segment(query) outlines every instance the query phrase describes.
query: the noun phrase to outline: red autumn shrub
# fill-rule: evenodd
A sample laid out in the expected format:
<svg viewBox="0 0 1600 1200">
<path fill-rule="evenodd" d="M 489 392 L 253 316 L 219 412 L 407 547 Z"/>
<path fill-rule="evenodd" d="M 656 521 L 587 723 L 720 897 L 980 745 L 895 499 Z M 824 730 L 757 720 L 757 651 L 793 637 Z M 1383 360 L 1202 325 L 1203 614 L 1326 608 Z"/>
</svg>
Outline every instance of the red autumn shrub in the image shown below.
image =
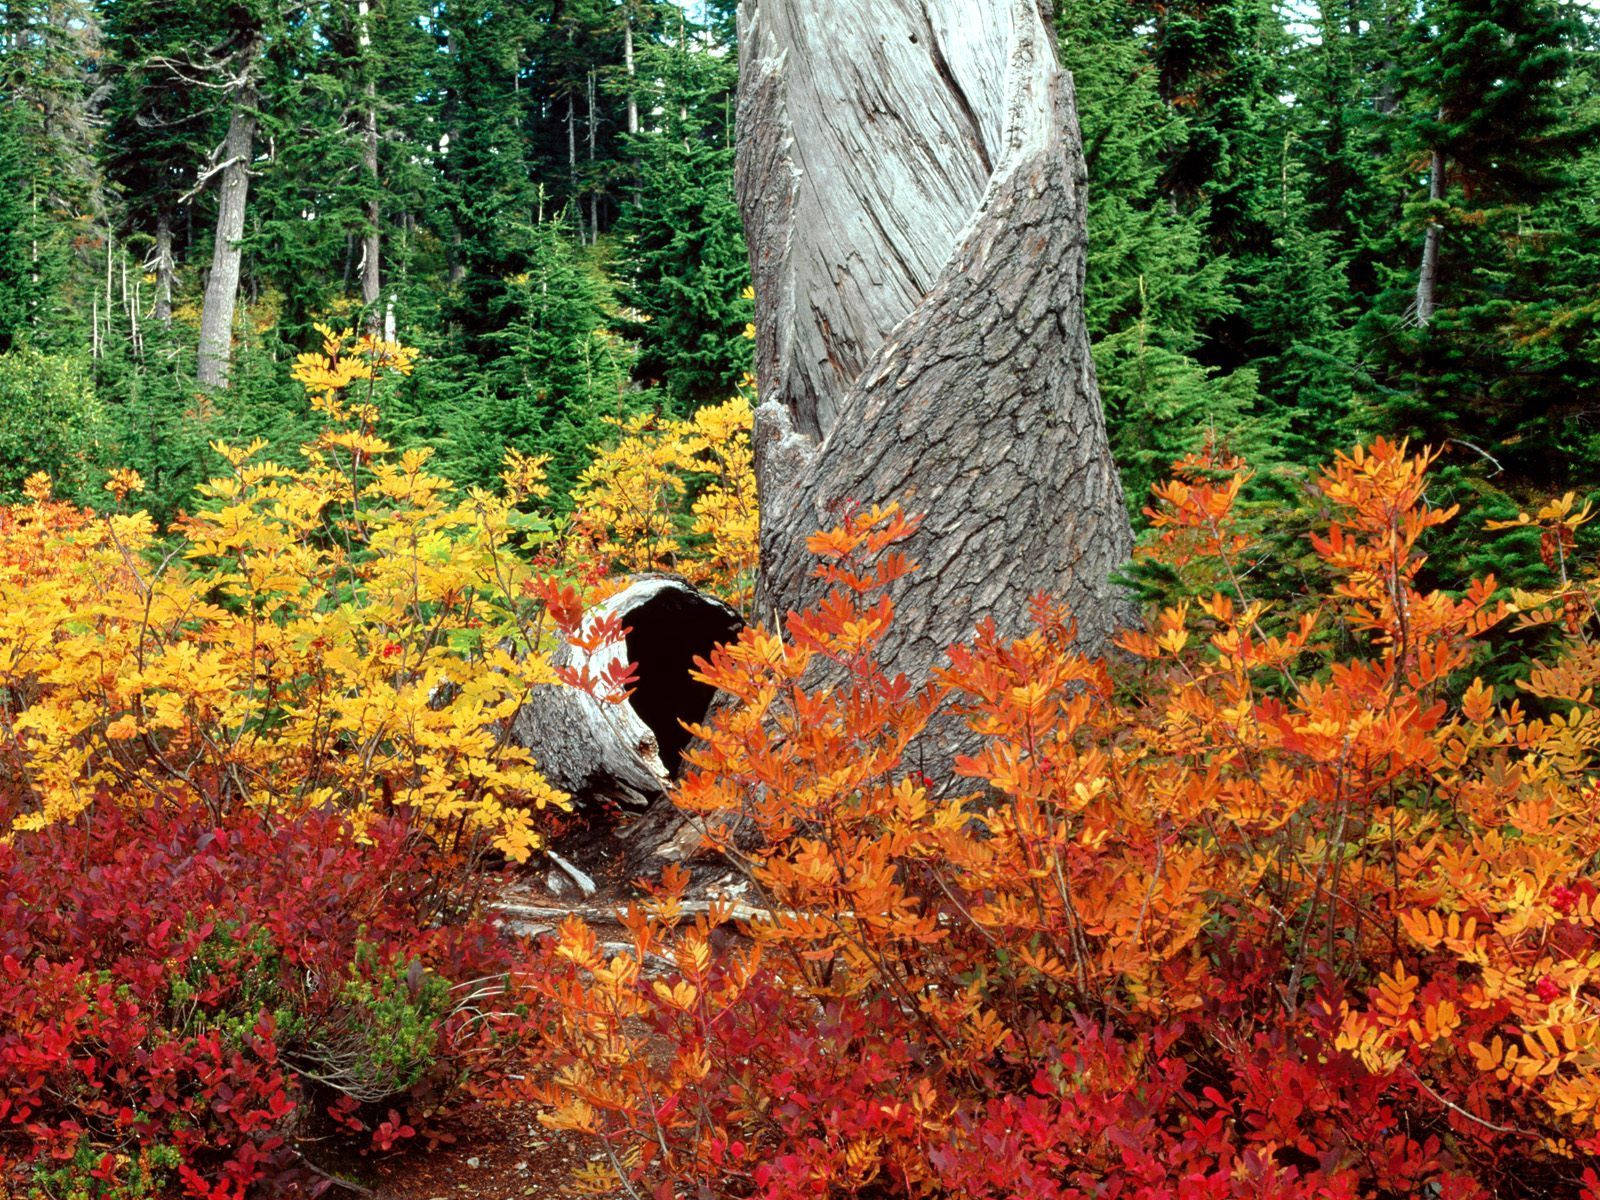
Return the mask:
<svg viewBox="0 0 1600 1200">
<path fill-rule="evenodd" d="M 334 1120 L 357 1140 L 385 1149 L 464 1096 L 486 1034 L 469 1006 L 473 982 L 505 971 L 507 950 L 491 926 L 457 919 L 438 880 L 439 865 L 406 823 L 379 820 L 357 839 L 344 819 L 322 811 L 274 822 L 244 813 L 216 825 L 198 806 L 171 805 L 135 813 L 104 803 L 82 819 L 0 843 L 0 1177 L 22 1194 L 229 1197 L 290 1194 L 321 1180 L 301 1156 L 294 1137 Z"/>
<path fill-rule="evenodd" d="M 677 799 L 745 872 L 745 903 L 687 919 L 677 870 L 629 918 L 633 953 L 612 955 L 576 920 L 562 928 L 557 952 L 571 969 L 528 981 L 554 1003 L 548 1124 L 592 1136 L 601 1153 L 582 1182 L 635 1197 L 1134 1197 L 1600 1197 L 1600 838 L 1594 700 L 1600 681 L 1600 581 L 1563 566 L 1547 592 L 1499 598 L 1490 579 L 1454 595 L 1418 587 L 1425 535 L 1453 515 L 1426 505 L 1428 458 L 1382 443 L 1336 460 L 1320 483 L 1334 517 L 1312 545 L 1333 586 L 1311 606 L 1281 614 L 1250 593 L 1233 476 L 1197 461 L 1156 492 L 1154 553 L 1214 584 L 1123 638 L 1126 662 L 1093 662 L 1074 652 L 1069 617 L 1041 599 L 1025 637 L 1005 638 L 987 625 L 920 691 L 880 668 L 875 650 L 893 621 L 892 583 L 912 567 L 894 548 L 910 527 L 897 511 L 865 513 L 812 543 L 831 594 L 779 633 L 753 629 L 706 664 L 703 676 L 739 702 L 713 719 Z M 1498 694 L 1472 674 L 1502 636 L 1537 627 L 1549 655 Z M 955 714 L 971 728 L 970 748 L 938 782 L 923 775 L 924 730 Z M 1586 518 L 1567 504 L 1528 519 L 1567 527 Z M 747 937 L 715 936 L 730 921 Z"/>
</svg>

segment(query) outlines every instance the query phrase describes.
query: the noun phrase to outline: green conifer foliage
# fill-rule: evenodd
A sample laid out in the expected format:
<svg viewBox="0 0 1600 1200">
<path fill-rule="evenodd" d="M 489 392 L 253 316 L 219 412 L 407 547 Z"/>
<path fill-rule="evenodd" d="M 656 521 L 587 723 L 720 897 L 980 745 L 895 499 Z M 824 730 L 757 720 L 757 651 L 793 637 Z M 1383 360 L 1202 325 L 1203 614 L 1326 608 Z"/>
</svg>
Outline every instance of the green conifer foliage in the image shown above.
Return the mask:
<svg viewBox="0 0 1600 1200">
<path fill-rule="evenodd" d="M 492 481 L 499 473 L 505 448 L 550 455 L 547 476 L 555 493 L 565 497 L 590 459 L 590 449 L 605 439 L 605 416 L 621 416 L 633 400 L 628 389 L 635 352 L 611 327 L 605 283 L 576 244 L 572 229 L 563 222 L 550 221 L 534 229 L 528 270 L 510 279 L 501 310 L 502 328 L 486 337 L 497 351 L 472 403 L 460 406 L 444 427 L 443 460 L 457 482 Z"/>
<path fill-rule="evenodd" d="M 0 354 L 8 351 L 21 341 L 34 322 L 38 304 L 38 289 L 33 249 L 37 235 L 33 210 L 33 182 L 15 108 L 8 104 L 0 104 Z"/>
<path fill-rule="evenodd" d="M 645 58 L 645 70 L 661 81 L 653 100 L 659 123 L 634 141 L 640 173 L 637 201 L 627 207 L 619 224 L 624 301 L 638 314 L 627 330 L 641 345 L 640 371 L 646 379 L 661 383 L 678 412 L 731 396 L 750 365 L 750 344 L 744 333 L 752 312 L 744 294 L 751 281 L 741 222 L 733 191 L 733 145 L 726 114 L 735 80 L 732 56 L 707 39 L 691 33 L 675 44 L 651 50 Z"/>
<path fill-rule="evenodd" d="M 1173 206 L 1166 191 L 1166 166 L 1188 139 L 1187 122 L 1160 96 L 1158 72 L 1142 35 L 1143 4 L 1068 0 L 1058 8 L 1063 63 L 1073 72 L 1090 171 L 1088 313 L 1094 356 L 1116 457 L 1130 506 L 1138 512 L 1152 483 L 1163 476 L 1171 462 L 1213 436 L 1244 450 L 1272 453 L 1272 437 L 1253 412 L 1258 402 L 1256 374 L 1249 369 L 1221 375 L 1192 357 L 1202 343 L 1201 328 L 1209 320 L 1238 306 L 1226 288 L 1227 261 L 1207 252 L 1204 204 Z"/>
<path fill-rule="evenodd" d="M 170 0 L 121 0 L 104 5 L 103 33 L 106 47 L 103 169 L 120 231 L 147 261 L 156 287 L 175 285 L 163 279 L 163 272 L 178 269 L 177 250 L 169 243 L 179 237 L 190 217 L 183 209 L 186 196 L 197 183 L 199 171 L 222 134 L 216 109 L 202 84 L 203 72 L 169 65 L 188 62 L 215 32 L 203 27 L 198 6 L 173 4 Z M 158 260 L 164 248 L 170 257 L 166 265 Z M 151 315 L 164 320 L 164 311 Z"/>
<path fill-rule="evenodd" d="M 534 238 L 537 198 L 524 150 L 518 70 L 526 14 L 516 4 L 505 9 L 482 0 L 459 0 L 446 8 L 444 18 L 450 50 L 442 115 L 441 152 L 443 206 L 450 242 L 452 285 L 448 314 L 464 339 L 462 348 L 473 355 L 491 349 L 484 337 L 499 327 L 509 278 L 528 269 Z"/>
<path fill-rule="evenodd" d="M 1378 419 L 1398 431 L 1451 446 L 1492 466 L 1504 486 L 1562 487 L 1591 476 L 1587 450 L 1600 366 L 1586 348 L 1582 326 L 1596 296 L 1593 272 L 1572 271 L 1574 255 L 1592 260 L 1593 198 L 1580 188 L 1597 129 L 1592 88 L 1574 69 L 1573 52 L 1585 33 L 1570 11 L 1549 0 L 1432 0 L 1413 30 L 1404 70 L 1396 138 L 1401 161 L 1418 182 L 1390 260 L 1390 290 L 1367 323 L 1384 359 L 1375 398 Z M 1437 265 L 1420 267 L 1429 226 L 1436 232 Z"/>
<path fill-rule="evenodd" d="M 386 433 L 402 444 L 432 444 L 464 483 L 492 480 L 504 442 L 550 455 L 558 489 L 575 477 L 604 415 L 649 404 L 681 412 L 729 394 L 749 364 L 746 250 L 731 186 L 736 0 L 314 0 L 0 0 L 0 347 L 24 345 L 80 365 L 102 400 L 114 454 L 145 473 L 152 505 L 169 515 L 207 466 L 209 437 L 258 435 L 293 446 L 311 418 L 289 367 L 316 339 L 313 322 L 390 331 L 423 353 L 417 371 L 387 399 Z M 1057 0 L 1064 58 L 1075 79 L 1091 174 L 1088 318 L 1115 446 L 1135 506 L 1172 459 L 1215 436 L 1282 479 L 1359 435 L 1407 434 L 1446 446 L 1441 485 L 1480 510 L 1502 512 L 1536 490 L 1590 482 L 1600 463 L 1600 215 L 1600 106 L 1594 9 L 1566 0 Z M 195 402 L 196 315 L 210 266 L 230 57 L 244 27 L 261 33 L 240 289 L 227 394 Z M 1425 228 L 1439 249 L 1427 320 L 1415 308 Z"/>
</svg>

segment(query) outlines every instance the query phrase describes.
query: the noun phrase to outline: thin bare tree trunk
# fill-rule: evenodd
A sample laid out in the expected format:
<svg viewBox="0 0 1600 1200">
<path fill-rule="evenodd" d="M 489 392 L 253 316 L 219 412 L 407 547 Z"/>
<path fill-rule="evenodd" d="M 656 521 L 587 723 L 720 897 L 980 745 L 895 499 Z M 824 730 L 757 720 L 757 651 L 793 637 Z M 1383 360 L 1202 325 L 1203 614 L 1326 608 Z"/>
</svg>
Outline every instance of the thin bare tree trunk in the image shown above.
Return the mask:
<svg viewBox="0 0 1600 1200">
<path fill-rule="evenodd" d="M 624 65 L 628 81 L 626 103 L 627 134 L 636 136 L 640 131 L 640 117 L 637 84 L 637 67 L 634 36 L 634 16 L 631 6 L 625 5 L 624 14 Z M 636 208 L 642 204 L 642 190 L 638 163 L 636 158 L 633 163 L 633 177 L 632 202 Z"/>
<path fill-rule="evenodd" d="M 114 235 L 108 226 L 106 242 L 105 287 L 106 330 L 108 343 L 113 325 L 113 311 L 114 307 L 113 290 L 113 273 Z"/>
<path fill-rule="evenodd" d="M 144 355 L 143 329 L 140 323 L 141 317 L 141 303 L 140 290 L 141 282 L 139 274 L 135 273 L 133 280 L 133 286 L 132 305 L 130 317 L 130 331 L 135 357 L 142 362 Z"/>
<path fill-rule="evenodd" d="M 575 115 L 575 98 L 569 91 L 566 117 L 569 164 L 569 186 L 573 204 L 575 208 L 580 241 L 587 240 L 584 236 L 582 207 L 578 197 L 576 120 Z"/>
<path fill-rule="evenodd" d="M 570 86 L 567 91 L 567 110 L 566 117 L 570 196 L 579 235 L 580 242 L 586 241 L 584 230 L 584 215 L 578 191 L 576 114 L 575 109 L 575 92 Z M 574 29 L 568 28 L 568 45 L 572 45 L 575 39 Z"/>
<path fill-rule="evenodd" d="M 366 75 L 362 116 L 363 132 L 363 165 L 371 192 L 366 204 L 366 225 L 363 236 L 362 296 L 369 331 L 375 334 L 380 330 L 383 319 L 379 304 L 381 289 L 380 263 L 381 245 L 381 205 L 379 191 L 379 141 L 376 90 L 371 59 L 370 10 L 368 0 L 359 0 L 358 9 L 359 30 L 358 34 L 363 70 Z"/>
<path fill-rule="evenodd" d="M 598 241 L 599 193 L 594 176 L 594 166 L 596 159 L 596 130 L 597 126 L 596 99 L 596 74 L 591 68 L 587 80 L 588 158 L 590 174 L 590 193 L 589 197 L 590 217 L 590 227 L 594 239 Z"/>
<path fill-rule="evenodd" d="M 223 169 L 212 263 L 203 301 L 196 382 L 209 389 L 227 387 L 231 353 L 232 330 L 241 274 L 242 249 L 239 241 L 243 234 L 257 118 L 256 110 L 255 57 L 260 45 L 257 40 L 240 55 L 244 66 L 240 84 L 234 95 L 228 130 L 223 147 Z"/>
<path fill-rule="evenodd" d="M 761 491 L 760 617 L 765 621 L 816 596 L 804 538 L 851 506 L 900 500 L 924 520 L 907 551 L 921 569 L 898 587 L 897 629 L 885 650 L 890 667 L 922 674 L 988 614 L 1008 633 L 1022 630 L 1029 597 L 1042 590 L 1071 604 L 1083 644 L 1098 648 L 1130 615 L 1129 602 L 1107 577 L 1129 557 L 1132 533 L 1107 439 L 1084 316 L 1086 173 L 1070 81 L 1058 68 L 1050 22 L 1036 0 L 761 0 L 741 7 L 738 185 L 756 286 L 758 475 Z"/>
<path fill-rule="evenodd" d="M 1436 219 L 1430 216 L 1425 232 L 1422 259 L 1419 270 L 1415 307 L 1417 326 L 1425 328 L 1430 324 L 1436 309 L 1436 297 L 1439 253 L 1442 228 Z M 1444 198 L 1444 161 L 1440 151 L 1434 150 L 1430 162 L 1430 200 L 1436 202 Z"/>
<path fill-rule="evenodd" d="M 636 85 L 637 72 L 635 54 L 633 18 L 630 10 L 624 13 L 624 63 L 626 75 L 628 79 L 627 104 L 627 132 L 631 135 L 636 135 L 639 131 L 639 109 Z"/>
<path fill-rule="evenodd" d="M 172 317 L 172 302 L 175 265 L 173 254 L 173 235 L 169 216 L 164 213 L 158 218 L 155 253 L 156 294 L 153 312 L 154 318 L 164 325 L 170 325 Z"/>
</svg>

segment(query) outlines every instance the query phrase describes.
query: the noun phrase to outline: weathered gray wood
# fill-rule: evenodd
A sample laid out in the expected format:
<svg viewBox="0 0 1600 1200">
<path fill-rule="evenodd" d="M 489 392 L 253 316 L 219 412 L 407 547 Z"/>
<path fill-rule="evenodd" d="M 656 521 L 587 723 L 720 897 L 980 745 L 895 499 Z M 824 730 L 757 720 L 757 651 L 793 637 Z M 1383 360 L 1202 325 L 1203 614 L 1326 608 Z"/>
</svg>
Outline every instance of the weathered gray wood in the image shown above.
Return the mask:
<svg viewBox="0 0 1600 1200">
<path fill-rule="evenodd" d="M 1058 66 L 1049 21 L 1034 0 L 747 0 L 741 14 L 738 186 L 756 285 L 757 374 L 762 398 L 756 432 L 762 527 L 761 615 L 766 620 L 815 596 L 803 540 L 851 504 L 900 500 L 925 519 L 909 550 L 922 569 L 898 588 L 898 628 L 886 650 L 891 667 L 924 672 L 984 614 L 1017 630 L 1031 593 L 1046 591 L 1071 603 L 1085 644 L 1098 647 L 1129 614 L 1127 601 L 1106 577 L 1129 556 L 1131 533 L 1104 426 L 1082 307 L 1085 260 L 1086 174 L 1070 83 Z"/>
<path fill-rule="evenodd" d="M 231 94 L 229 127 L 222 147 L 221 181 L 212 263 L 205 288 L 198 345 L 197 382 L 206 389 L 226 387 L 231 358 L 233 324 L 241 272 L 242 250 L 240 242 L 243 235 L 257 118 L 256 60 L 260 52 L 260 35 L 252 33 L 237 55 L 241 70 Z"/>
<path fill-rule="evenodd" d="M 1430 325 L 1435 311 L 1439 253 L 1442 229 L 1436 217 L 1430 216 L 1424 235 L 1424 243 L 1415 301 L 1415 319 L 1418 326 L 1424 328 Z M 1443 200 L 1445 192 L 1445 165 L 1442 153 L 1435 149 L 1430 155 L 1430 201 L 1437 203 Z"/>
<path fill-rule="evenodd" d="M 734 610 L 673 576 L 640 577 L 584 618 L 594 624 L 616 614 L 628 628 L 636 626 L 656 644 L 641 645 L 638 637 L 611 643 L 588 655 L 569 645 L 554 655 L 555 665 L 588 670 L 595 679 L 603 678 L 612 667 L 633 659 L 641 665 L 632 701 L 615 703 L 569 686 L 544 688 L 535 693 L 513 719 L 512 737 L 532 752 L 547 780 L 583 803 L 605 801 L 633 807 L 644 806 L 666 795 L 677 754 L 672 744 L 680 711 L 697 721 L 693 697 L 676 704 L 677 691 L 690 686 L 687 654 L 703 655 L 742 624 Z M 650 678 L 648 672 L 658 663 L 682 678 Z M 668 738 L 667 754 L 663 756 L 662 737 Z"/>
<path fill-rule="evenodd" d="M 153 317 L 164 325 L 171 325 L 173 284 L 176 271 L 173 253 L 173 238 L 170 217 L 163 211 L 158 220 L 154 259 L 156 294 L 153 311 Z"/>
</svg>

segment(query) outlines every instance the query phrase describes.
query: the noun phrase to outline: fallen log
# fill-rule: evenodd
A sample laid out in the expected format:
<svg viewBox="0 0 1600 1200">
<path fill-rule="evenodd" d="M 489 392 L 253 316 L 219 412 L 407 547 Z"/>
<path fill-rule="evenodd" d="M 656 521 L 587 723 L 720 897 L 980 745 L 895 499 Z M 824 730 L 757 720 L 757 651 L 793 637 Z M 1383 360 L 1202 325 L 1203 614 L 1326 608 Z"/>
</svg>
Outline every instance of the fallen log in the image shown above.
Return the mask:
<svg viewBox="0 0 1600 1200">
<path fill-rule="evenodd" d="M 633 662 L 637 674 L 630 696 L 621 702 L 567 686 L 542 689 L 523 706 L 513 721 L 512 738 L 531 751 L 549 782 L 572 795 L 580 807 L 608 804 L 639 808 L 664 798 L 690 738 L 683 725 L 704 719 L 715 690 L 691 677 L 694 659 L 736 636 L 745 623 L 733 608 L 672 575 L 652 575 L 639 577 L 584 618 L 591 627 L 614 615 L 620 618 L 626 636 L 589 653 L 569 644 L 552 657 L 556 666 L 585 670 L 598 679 L 619 663 Z"/>
</svg>

